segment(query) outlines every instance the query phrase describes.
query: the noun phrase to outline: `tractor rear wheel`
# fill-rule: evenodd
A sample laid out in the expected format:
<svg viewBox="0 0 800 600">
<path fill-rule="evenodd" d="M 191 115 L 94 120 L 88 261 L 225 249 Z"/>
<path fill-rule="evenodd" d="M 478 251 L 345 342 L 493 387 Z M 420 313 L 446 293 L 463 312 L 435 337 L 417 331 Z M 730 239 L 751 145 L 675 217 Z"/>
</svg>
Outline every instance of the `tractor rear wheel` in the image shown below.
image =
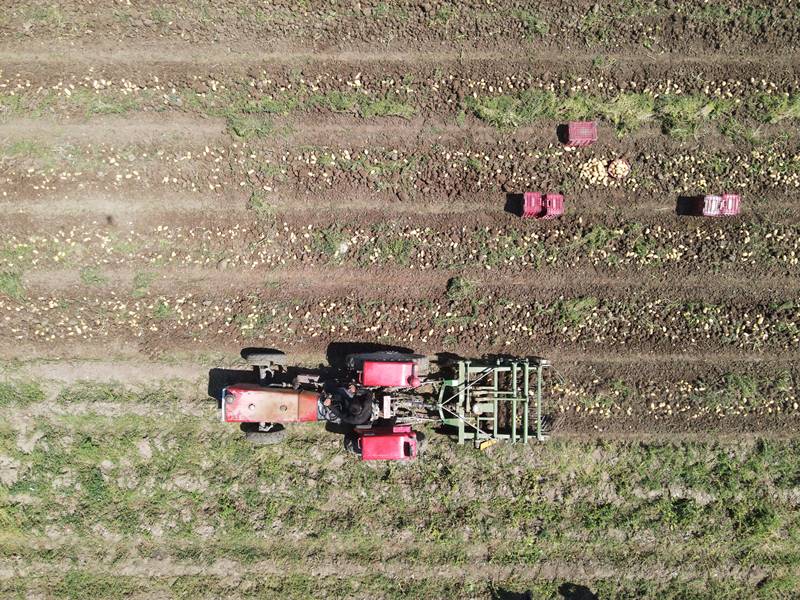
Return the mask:
<svg viewBox="0 0 800 600">
<path fill-rule="evenodd" d="M 426 436 L 421 432 L 416 432 L 417 448 L 417 456 L 421 456 L 426 452 L 428 445 L 428 440 Z"/>
<path fill-rule="evenodd" d="M 282 425 L 276 424 L 271 424 L 266 427 L 261 427 L 259 423 L 242 423 L 240 428 L 244 432 L 246 440 L 254 445 L 260 446 L 263 445 L 272 445 L 277 444 L 283 441 L 287 434 L 287 430 Z"/>
<path fill-rule="evenodd" d="M 363 367 L 364 362 L 368 361 L 389 362 L 403 362 L 410 361 L 414 363 L 417 376 L 425 376 L 429 374 L 429 361 L 427 356 L 418 354 L 413 354 L 394 351 L 382 351 L 378 352 L 355 354 L 348 355 L 346 358 L 346 365 L 349 370 L 360 371 Z"/>
<path fill-rule="evenodd" d="M 345 434 L 343 442 L 344 448 L 347 452 L 352 454 L 359 455 L 361 454 L 361 450 L 359 446 L 359 440 L 360 436 L 354 432 L 350 432 Z"/>
</svg>

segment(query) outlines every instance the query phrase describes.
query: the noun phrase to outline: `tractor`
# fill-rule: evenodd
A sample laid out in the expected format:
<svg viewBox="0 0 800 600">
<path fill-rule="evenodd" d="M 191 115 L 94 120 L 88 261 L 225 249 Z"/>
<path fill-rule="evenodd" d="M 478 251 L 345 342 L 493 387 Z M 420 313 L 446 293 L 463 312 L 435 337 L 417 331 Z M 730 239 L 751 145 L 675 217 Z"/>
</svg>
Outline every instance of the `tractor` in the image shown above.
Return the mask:
<svg viewBox="0 0 800 600">
<path fill-rule="evenodd" d="M 440 362 L 437 373 L 431 375 L 428 357 L 419 354 L 385 351 L 347 355 L 343 367 L 318 370 L 289 368 L 287 356 L 280 352 L 252 351 L 243 356 L 258 374 L 258 383 L 238 383 L 223 387 L 221 397 L 221 417 L 224 422 L 239 423 L 247 439 L 258 445 L 277 443 L 285 436 L 287 423 L 326 422 L 333 430 L 345 433 L 345 447 L 365 460 L 410 460 L 415 459 L 423 444 L 423 436 L 413 428 L 424 423 L 437 425 L 461 444 L 469 441 L 479 448 L 484 448 L 501 440 L 523 444 L 534 438 L 542 442 L 546 437 L 543 427 L 542 402 L 543 372 L 551 363 L 543 358 L 499 358 L 479 360 L 456 359 Z"/>
</svg>

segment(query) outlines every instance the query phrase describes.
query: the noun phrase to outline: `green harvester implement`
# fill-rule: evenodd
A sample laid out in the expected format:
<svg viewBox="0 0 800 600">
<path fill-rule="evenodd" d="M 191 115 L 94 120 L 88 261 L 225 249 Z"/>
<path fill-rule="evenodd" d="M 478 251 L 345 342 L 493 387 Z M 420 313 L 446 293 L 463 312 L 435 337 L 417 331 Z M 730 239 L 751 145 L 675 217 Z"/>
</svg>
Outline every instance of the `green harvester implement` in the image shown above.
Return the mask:
<svg viewBox="0 0 800 600">
<path fill-rule="evenodd" d="M 497 359 L 493 361 L 481 361 L 459 360 L 453 366 L 454 378 L 442 380 L 438 393 L 438 412 L 442 423 L 456 428 L 458 433 L 458 442 L 462 444 L 469 440 L 477 447 L 491 440 L 503 440 L 513 443 L 528 443 L 530 435 L 530 405 L 532 400 L 535 407 L 534 427 L 536 440 L 544 441 L 542 410 L 542 392 L 543 370 L 551 365 L 545 358 L 528 359 Z"/>
</svg>

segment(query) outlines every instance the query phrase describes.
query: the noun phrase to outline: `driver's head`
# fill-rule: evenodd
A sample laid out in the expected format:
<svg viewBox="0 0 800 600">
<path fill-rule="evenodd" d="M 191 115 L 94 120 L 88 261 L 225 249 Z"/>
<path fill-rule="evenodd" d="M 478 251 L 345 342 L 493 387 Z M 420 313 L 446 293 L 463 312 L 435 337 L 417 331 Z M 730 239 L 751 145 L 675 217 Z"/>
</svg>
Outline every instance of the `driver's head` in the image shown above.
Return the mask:
<svg viewBox="0 0 800 600">
<path fill-rule="evenodd" d="M 348 412 L 353 422 L 357 424 L 363 424 L 370 420 L 372 405 L 371 401 L 368 396 L 364 395 L 365 396 L 355 397 L 350 400 L 348 408 Z"/>
</svg>

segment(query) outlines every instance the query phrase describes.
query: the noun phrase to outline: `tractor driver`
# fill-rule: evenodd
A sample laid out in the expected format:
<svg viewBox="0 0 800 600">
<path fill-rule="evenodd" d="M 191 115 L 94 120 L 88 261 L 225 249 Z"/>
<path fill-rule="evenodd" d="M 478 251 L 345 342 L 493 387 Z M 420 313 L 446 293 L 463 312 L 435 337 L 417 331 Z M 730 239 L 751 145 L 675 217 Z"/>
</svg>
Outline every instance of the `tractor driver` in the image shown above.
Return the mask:
<svg viewBox="0 0 800 600">
<path fill-rule="evenodd" d="M 370 421 L 373 401 L 372 393 L 368 390 L 359 390 L 355 384 L 351 383 L 346 387 L 336 387 L 328 391 L 324 391 L 320 396 L 318 410 L 319 415 L 322 419 L 339 424 L 361 425 Z"/>
</svg>

